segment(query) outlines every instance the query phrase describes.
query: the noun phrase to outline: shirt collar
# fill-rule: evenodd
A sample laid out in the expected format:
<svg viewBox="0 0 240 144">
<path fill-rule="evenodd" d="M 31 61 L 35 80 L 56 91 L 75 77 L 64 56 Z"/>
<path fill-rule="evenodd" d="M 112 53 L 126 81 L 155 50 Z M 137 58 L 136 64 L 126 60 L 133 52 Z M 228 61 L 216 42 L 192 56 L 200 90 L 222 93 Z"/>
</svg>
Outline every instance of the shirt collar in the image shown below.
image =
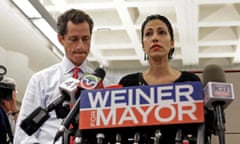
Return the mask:
<svg viewBox="0 0 240 144">
<path fill-rule="evenodd" d="M 76 67 L 65 55 L 62 60 L 62 62 L 61 66 L 63 70 L 64 74 L 70 73 L 73 69 L 75 67 Z M 86 59 L 80 66 L 76 66 L 79 68 L 80 68 L 81 72 L 83 73 L 87 72 L 91 72 L 92 70 L 88 68 Z"/>
</svg>

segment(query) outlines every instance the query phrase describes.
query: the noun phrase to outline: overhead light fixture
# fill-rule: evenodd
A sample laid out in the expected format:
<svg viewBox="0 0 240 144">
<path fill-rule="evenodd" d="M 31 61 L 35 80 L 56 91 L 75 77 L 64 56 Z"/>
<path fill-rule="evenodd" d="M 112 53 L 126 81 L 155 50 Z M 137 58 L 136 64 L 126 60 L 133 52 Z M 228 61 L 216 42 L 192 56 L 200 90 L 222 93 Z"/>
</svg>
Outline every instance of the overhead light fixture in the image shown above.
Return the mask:
<svg viewBox="0 0 240 144">
<path fill-rule="evenodd" d="M 28 0 L 11 0 L 13 4 L 15 4 L 27 17 L 31 19 L 34 18 L 42 18 L 41 14 L 38 12 Z"/>
<path fill-rule="evenodd" d="M 57 26 L 56 22 L 46 9 L 45 9 L 39 1 L 40 0 L 11 0 L 22 12 L 25 16 L 29 17 L 28 18 L 37 29 L 55 46 L 58 51 L 58 57 L 60 52 L 61 57 L 62 57 L 64 53 L 64 49 L 60 44 L 57 39 Z M 52 52 L 56 52 L 56 49 L 55 51 Z"/>
<path fill-rule="evenodd" d="M 32 20 L 32 21 L 37 28 L 40 29 L 43 34 L 48 37 L 48 38 L 63 54 L 64 50 L 64 49 L 60 44 L 57 38 L 57 34 L 55 30 L 54 32 L 54 30 L 45 19 L 34 19 L 36 20 Z"/>
<path fill-rule="evenodd" d="M 41 15 L 48 23 L 56 32 L 57 30 L 57 24 L 56 22 L 46 9 L 45 9 L 39 1 L 40 0 L 29 0 L 29 1 L 34 7 Z"/>
</svg>

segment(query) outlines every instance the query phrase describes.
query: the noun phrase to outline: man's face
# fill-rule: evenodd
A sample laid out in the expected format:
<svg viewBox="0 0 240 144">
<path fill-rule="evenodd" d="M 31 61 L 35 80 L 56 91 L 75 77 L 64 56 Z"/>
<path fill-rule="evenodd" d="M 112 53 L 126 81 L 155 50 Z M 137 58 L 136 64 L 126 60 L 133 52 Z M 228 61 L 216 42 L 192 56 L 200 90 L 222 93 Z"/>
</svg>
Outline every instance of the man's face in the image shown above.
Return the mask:
<svg viewBox="0 0 240 144">
<path fill-rule="evenodd" d="M 67 24 L 67 31 L 63 38 L 61 35 L 58 35 L 58 38 L 60 42 L 63 46 L 65 50 L 66 57 L 75 65 L 78 66 L 82 64 L 84 62 L 88 55 L 90 50 L 91 36 L 89 24 L 86 22 L 79 23 L 77 24 L 73 24 L 70 20 Z"/>
</svg>

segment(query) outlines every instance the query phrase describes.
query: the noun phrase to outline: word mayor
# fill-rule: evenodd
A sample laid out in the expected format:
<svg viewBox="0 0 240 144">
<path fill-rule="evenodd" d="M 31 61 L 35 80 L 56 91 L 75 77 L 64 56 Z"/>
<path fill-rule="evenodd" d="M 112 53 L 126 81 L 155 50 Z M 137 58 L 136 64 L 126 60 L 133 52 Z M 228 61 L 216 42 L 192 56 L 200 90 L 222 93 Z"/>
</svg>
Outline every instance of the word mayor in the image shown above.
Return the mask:
<svg viewBox="0 0 240 144">
<path fill-rule="evenodd" d="M 195 98 L 196 93 L 193 86 L 190 84 L 182 84 L 180 85 L 170 85 L 133 87 L 119 89 L 95 91 L 95 92 L 88 91 L 86 94 L 85 99 L 83 103 L 88 106 L 80 110 L 81 122 L 84 117 L 83 123 L 84 121 L 85 125 L 89 125 L 89 128 L 98 127 L 122 127 L 135 125 L 145 125 L 182 123 L 188 121 L 190 122 L 199 121 L 199 112 L 202 113 L 202 101 Z M 86 124 L 87 122 L 90 124 Z"/>
</svg>

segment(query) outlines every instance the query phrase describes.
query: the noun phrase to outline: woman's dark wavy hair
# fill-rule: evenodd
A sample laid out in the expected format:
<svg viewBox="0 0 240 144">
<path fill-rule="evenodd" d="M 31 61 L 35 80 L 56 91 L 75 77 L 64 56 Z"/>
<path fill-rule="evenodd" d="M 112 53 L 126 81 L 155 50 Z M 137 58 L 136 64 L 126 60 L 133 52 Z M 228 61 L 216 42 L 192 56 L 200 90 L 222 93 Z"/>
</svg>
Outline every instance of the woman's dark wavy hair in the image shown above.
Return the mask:
<svg viewBox="0 0 240 144">
<path fill-rule="evenodd" d="M 67 30 L 67 25 L 68 21 L 70 21 L 75 24 L 81 23 L 86 21 L 89 25 L 91 35 L 92 34 L 92 30 L 93 30 L 94 23 L 92 19 L 88 14 L 83 11 L 76 9 L 71 9 L 65 12 L 61 15 L 58 17 L 57 26 L 58 34 L 62 35 L 63 37 L 66 34 Z"/>
<path fill-rule="evenodd" d="M 170 34 L 171 40 L 174 41 L 174 34 L 172 26 L 170 22 L 166 17 L 159 14 L 155 14 L 153 15 L 147 16 L 145 20 L 142 24 L 141 29 L 141 42 L 143 42 L 143 38 L 144 32 L 145 27 L 148 22 L 154 20 L 159 20 L 165 23 L 167 27 Z M 172 56 L 174 52 L 174 47 L 169 51 L 168 58 L 171 59 L 172 59 Z"/>
</svg>

